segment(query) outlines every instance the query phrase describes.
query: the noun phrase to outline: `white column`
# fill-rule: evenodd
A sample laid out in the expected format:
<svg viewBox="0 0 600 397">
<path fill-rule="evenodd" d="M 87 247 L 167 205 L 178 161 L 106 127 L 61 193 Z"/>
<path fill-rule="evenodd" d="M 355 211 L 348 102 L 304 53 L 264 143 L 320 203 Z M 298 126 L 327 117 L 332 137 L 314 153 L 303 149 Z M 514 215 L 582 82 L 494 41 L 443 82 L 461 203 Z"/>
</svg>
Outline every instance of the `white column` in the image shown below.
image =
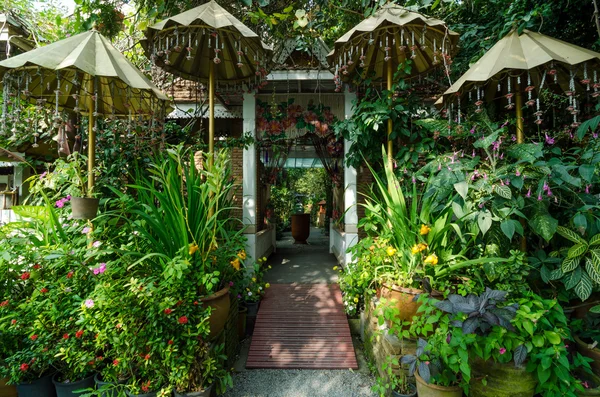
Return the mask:
<svg viewBox="0 0 600 397">
<path fill-rule="evenodd" d="M 343 236 L 344 242 L 343 246 L 345 251 L 343 258 L 343 266 L 352 261 L 352 256 L 346 251 L 358 242 L 358 235 L 357 190 L 357 170 L 353 167 L 345 164 L 344 169 L 344 209 L 345 213 L 344 220 L 345 227 Z M 345 106 L 345 119 L 351 118 L 353 111 L 353 102 L 356 98 L 356 94 L 350 92 L 347 88 L 344 92 Z M 344 159 L 349 152 L 352 142 L 344 139 Z"/>
<path fill-rule="evenodd" d="M 256 169 L 256 149 L 254 144 L 248 146 L 243 152 L 243 222 L 246 226 L 245 233 L 250 234 L 256 233 L 257 216 L 256 211 L 256 196 L 257 192 Z M 243 97 L 243 134 L 250 133 L 256 139 L 255 124 L 255 108 L 256 100 L 253 92 L 249 93 L 245 93 Z"/>
</svg>

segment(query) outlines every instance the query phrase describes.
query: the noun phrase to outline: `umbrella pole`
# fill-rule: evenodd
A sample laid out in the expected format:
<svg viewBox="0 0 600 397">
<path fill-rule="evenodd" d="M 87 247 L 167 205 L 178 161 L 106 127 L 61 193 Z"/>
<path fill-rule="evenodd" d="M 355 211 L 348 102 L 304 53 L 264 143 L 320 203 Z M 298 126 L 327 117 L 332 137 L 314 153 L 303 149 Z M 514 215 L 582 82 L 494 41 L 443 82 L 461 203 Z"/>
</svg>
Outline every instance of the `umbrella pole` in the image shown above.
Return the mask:
<svg viewBox="0 0 600 397">
<path fill-rule="evenodd" d="M 522 113 L 523 102 L 522 97 L 521 88 L 518 83 L 516 86 L 515 102 L 516 110 L 516 115 L 517 143 L 523 143 L 524 139 L 523 114 Z"/>
<path fill-rule="evenodd" d="M 214 160 L 214 125 L 215 121 L 214 118 L 214 107 L 215 85 L 215 67 L 214 62 L 210 61 L 209 64 L 209 119 L 208 140 L 209 140 L 208 144 L 209 160 L 208 158 L 209 165 L 212 165 Z"/>
<path fill-rule="evenodd" d="M 94 86 L 94 81 L 92 76 L 90 76 L 89 89 L 88 112 L 88 180 L 87 193 L 88 197 L 93 197 L 93 192 L 95 181 L 94 174 L 93 170 L 95 165 L 95 150 L 96 132 L 94 128 L 95 120 L 93 108 L 94 108 L 93 104 Z"/>
<path fill-rule="evenodd" d="M 387 146 L 388 160 L 391 166 L 392 165 L 393 157 L 393 143 L 391 137 L 393 127 L 392 123 L 392 119 L 390 118 L 387 123 Z M 392 79 L 393 75 L 392 68 L 392 64 L 391 60 L 388 60 L 387 65 L 387 89 L 390 93 L 392 89 Z"/>
</svg>

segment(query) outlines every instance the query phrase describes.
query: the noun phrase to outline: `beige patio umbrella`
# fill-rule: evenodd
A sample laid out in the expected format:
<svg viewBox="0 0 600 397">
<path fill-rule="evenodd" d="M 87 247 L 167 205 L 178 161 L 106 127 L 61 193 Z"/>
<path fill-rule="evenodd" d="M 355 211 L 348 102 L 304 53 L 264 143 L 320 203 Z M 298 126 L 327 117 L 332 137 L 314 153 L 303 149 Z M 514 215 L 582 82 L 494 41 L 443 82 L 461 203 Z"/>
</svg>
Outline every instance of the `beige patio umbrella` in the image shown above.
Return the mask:
<svg viewBox="0 0 600 397">
<path fill-rule="evenodd" d="M 574 116 L 573 125 L 577 125 L 579 97 L 581 93 L 588 93 L 593 96 L 600 96 L 598 75 L 600 67 L 600 53 L 595 52 L 536 32 L 525 30 L 520 34 L 514 30 L 498 42 L 446 91 L 436 104 L 444 106 L 448 109 L 456 104 L 457 108 L 469 98 L 477 106 L 476 111 L 481 111 L 481 107 L 485 102 L 499 99 L 504 101 L 506 109 L 516 109 L 517 135 L 518 142 L 523 142 L 523 94 L 527 96 L 525 104 L 534 108 L 538 125 L 542 120 L 538 97 L 540 89 L 545 88 L 565 93 L 569 98 L 568 108 Z"/>
<path fill-rule="evenodd" d="M 399 65 L 408 59 L 412 59 L 413 64 L 411 76 L 415 76 L 426 72 L 439 65 L 445 65 L 449 57 L 456 53 L 459 34 L 448 29 L 444 21 L 429 17 L 391 3 L 383 6 L 373 15 L 361 22 L 335 42 L 333 51 L 328 55 L 329 64 L 335 66 L 335 77 L 338 83 L 350 80 L 357 72 L 363 80 L 368 76 L 380 81 L 386 80 L 388 91 L 392 88 L 393 75 Z M 388 119 L 388 156 L 392 157 L 392 142 L 389 137 L 392 131 L 392 121 Z"/>
<path fill-rule="evenodd" d="M 95 29 L 33 50 L 0 62 L 0 76 L 5 92 L 3 118 L 7 117 L 8 95 L 12 94 L 40 105 L 52 106 L 55 110 L 55 121 L 57 125 L 62 122 L 61 113 L 64 109 L 87 115 L 88 119 L 88 196 L 92 194 L 94 186 L 95 140 L 96 136 L 95 121 L 97 117 L 142 117 L 159 116 L 158 111 L 164 113 L 169 99 Z"/>
<path fill-rule="evenodd" d="M 247 84 L 249 88 L 259 85 L 266 76 L 266 67 L 272 55 L 272 49 L 260 40 L 259 36 L 247 27 L 213 0 L 200 6 L 164 20 L 148 28 L 145 32 L 146 39 L 141 42 L 146 54 L 158 66 L 168 72 L 186 79 L 202 82 L 208 84 L 209 94 L 209 153 L 214 152 L 214 114 L 215 82 L 233 85 Z M 208 161 L 212 161 L 211 155 Z"/>
</svg>

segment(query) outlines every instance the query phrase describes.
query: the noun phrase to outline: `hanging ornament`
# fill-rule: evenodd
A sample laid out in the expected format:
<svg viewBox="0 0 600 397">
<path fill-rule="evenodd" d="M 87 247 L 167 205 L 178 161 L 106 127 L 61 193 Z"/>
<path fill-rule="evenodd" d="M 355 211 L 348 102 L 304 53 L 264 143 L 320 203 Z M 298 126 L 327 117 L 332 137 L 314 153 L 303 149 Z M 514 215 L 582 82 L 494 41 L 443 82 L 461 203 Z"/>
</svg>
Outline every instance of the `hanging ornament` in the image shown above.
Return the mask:
<svg viewBox="0 0 600 397">
<path fill-rule="evenodd" d="M 507 97 L 508 103 L 505 107 L 506 109 L 510 110 L 514 108 L 514 104 L 512 102 L 512 98 L 514 95 L 511 91 L 511 79 L 510 74 L 508 78 L 507 89 L 508 92 L 505 96 L 506 99 Z"/>
<path fill-rule="evenodd" d="M 404 29 L 401 29 L 400 47 L 399 47 L 401 52 L 402 52 L 406 51 L 407 47 L 405 44 L 404 33 Z"/>
<path fill-rule="evenodd" d="M 535 105 L 535 100 L 532 99 L 532 93 L 535 87 L 531 85 L 531 78 L 529 70 L 527 73 L 527 86 L 525 89 L 528 95 L 528 99 L 526 103 L 527 106 L 531 107 Z"/>
<path fill-rule="evenodd" d="M 176 37 L 176 43 L 174 48 L 172 49 L 176 52 L 181 52 L 182 50 L 182 48 L 180 44 L 180 38 L 179 33 L 177 29 L 175 29 L 174 33 Z"/>
<path fill-rule="evenodd" d="M 573 110 L 571 113 L 573 116 L 573 122 L 571 125 L 572 128 L 577 128 L 579 127 L 581 123 L 579 122 L 578 121 L 577 116 L 579 112 L 579 111 L 577 108 L 577 99 L 575 98 L 573 98 Z"/>
<path fill-rule="evenodd" d="M 597 79 L 597 72 L 598 71 L 594 70 L 593 75 L 593 85 L 594 93 L 592 93 L 592 97 L 596 98 L 597 97 L 600 95 L 600 91 L 598 89 L 600 88 L 600 84 Z"/>
<path fill-rule="evenodd" d="M 415 36 L 414 31 L 411 31 L 411 50 L 412 52 L 411 59 L 415 59 L 416 57 L 416 51 L 417 47 L 415 44 Z"/>
<path fill-rule="evenodd" d="M 191 32 L 191 30 L 188 34 L 188 46 L 186 47 L 187 53 L 186 60 L 190 60 L 193 58 L 191 52 L 192 54 Z"/>
<path fill-rule="evenodd" d="M 477 100 L 474 104 L 478 107 L 475 110 L 476 113 L 481 113 L 483 109 L 480 107 L 483 105 L 482 96 L 482 88 L 478 87 L 477 88 Z"/>
<path fill-rule="evenodd" d="M 436 39 L 434 36 L 433 45 L 433 54 L 434 58 L 433 61 L 433 65 L 435 65 L 439 64 L 437 46 Z"/>
<path fill-rule="evenodd" d="M 384 50 L 385 48 L 385 54 L 384 61 L 387 62 L 392 58 L 389 56 L 389 52 L 390 48 L 388 44 L 388 38 L 386 35 L 386 44 Z"/>
<path fill-rule="evenodd" d="M 365 60 L 364 52 L 364 48 L 361 48 L 360 62 L 359 66 L 362 68 L 366 67 L 365 66 L 364 60 Z"/>
<path fill-rule="evenodd" d="M 584 63 L 584 76 L 582 80 L 580 81 L 582 85 L 586 85 L 586 91 L 590 91 L 590 80 L 588 77 L 587 63 Z"/>
<path fill-rule="evenodd" d="M 538 125 L 541 125 L 543 121 L 540 117 L 544 114 L 543 113 L 540 109 L 540 100 L 538 97 L 536 100 L 536 111 L 534 114 L 536 117 L 535 123 Z"/>
</svg>

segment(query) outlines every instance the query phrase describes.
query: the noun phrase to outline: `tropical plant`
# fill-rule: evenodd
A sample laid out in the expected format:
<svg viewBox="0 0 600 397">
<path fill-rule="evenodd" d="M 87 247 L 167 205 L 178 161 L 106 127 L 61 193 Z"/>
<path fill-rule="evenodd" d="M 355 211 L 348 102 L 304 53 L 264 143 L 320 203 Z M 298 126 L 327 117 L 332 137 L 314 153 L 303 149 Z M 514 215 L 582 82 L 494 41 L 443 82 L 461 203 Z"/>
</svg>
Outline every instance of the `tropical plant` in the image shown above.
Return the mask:
<svg viewBox="0 0 600 397">
<path fill-rule="evenodd" d="M 387 396 L 392 390 L 398 393 L 407 395 L 411 393 L 415 390 L 415 385 L 408 382 L 408 378 L 406 373 L 402 368 L 398 369 L 400 363 L 398 359 L 392 356 L 387 356 L 385 361 L 381 365 L 381 370 L 384 374 L 384 376 L 378 376 L 376 382 L 371 389 L 381 397 Z"/>
</svg>

